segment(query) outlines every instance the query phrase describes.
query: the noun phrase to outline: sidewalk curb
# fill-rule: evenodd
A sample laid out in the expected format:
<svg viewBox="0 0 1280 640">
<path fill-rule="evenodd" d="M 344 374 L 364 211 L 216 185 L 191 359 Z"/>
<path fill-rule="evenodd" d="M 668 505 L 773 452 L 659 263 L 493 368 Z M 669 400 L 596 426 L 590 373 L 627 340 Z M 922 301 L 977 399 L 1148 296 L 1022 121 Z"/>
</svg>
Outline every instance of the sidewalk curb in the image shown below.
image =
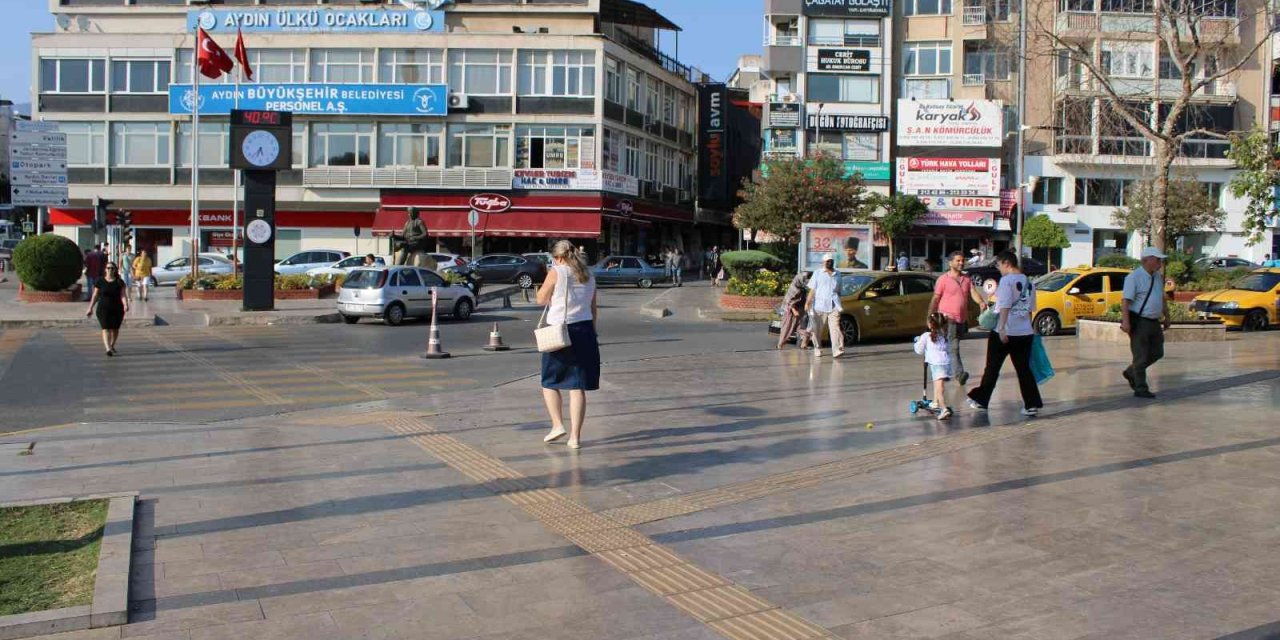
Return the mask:
<svg viewBox="0 0 1280 640">
<path fill-rule="evenodd" d="M 252 312 L 233 314 L 216 315 L 205 312 L 206 320 L 206 326 L 244 326 L 289 325 L 334 324 L 342 322 L 341 315 L 335 311 L 330 313 L 287 315 L 268 312 L 264 315 L 256 315 Z"/>
<path fill-rule="evenodd" d="M 714 320 L 730 322 L 752 322 L 767 321 L 772 319 L 773 312 L 769 311 L 747 310 L 727 310 L 719 308 L 710 309 L 703 307 L 699 307 L 697 311 L 699 319 L 710 320 Z"/>
<path fill-rule="evenodd" d="M 17 329 L 24 328 L 47 329 L 74 329 L 78 328 L 89 329 L 98 329 L 96 321 L 90 318 L 73 318 L 52 319 L 46 318 L 44 319 L 0 319 L 0 329 Z M 135 328 L 156 326 L 155 318 L 126 318 L 122 326 L 126 328 Z"/>
</svg>

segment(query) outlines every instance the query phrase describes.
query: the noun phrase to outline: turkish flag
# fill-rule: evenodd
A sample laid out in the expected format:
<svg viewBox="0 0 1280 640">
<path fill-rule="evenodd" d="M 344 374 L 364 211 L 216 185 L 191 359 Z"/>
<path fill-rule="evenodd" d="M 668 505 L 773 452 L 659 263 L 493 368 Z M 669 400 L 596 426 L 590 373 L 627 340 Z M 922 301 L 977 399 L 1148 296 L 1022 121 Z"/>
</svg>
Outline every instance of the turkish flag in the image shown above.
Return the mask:
<svg viewBox="0 0 1280 640">
<path fill-rule="evenodd" d="M 197 63 L 201 74 L 212 79 L 217 79 L 224 73 L 230 72 L 234 66 L 233 61 L 219 45 L 205 32 L 203 28 L 199 28 L 197 42 Z"/>
<path fill-rule="evenodd" d="M 238 28 L 237 35 L 237 39 L 235 47 L 235 58 L 241 68 L 243 77 L 248 80 L 252 81 L 254 73 L 249 61 L 246 49 L 241 31 Z"/>
</svg>

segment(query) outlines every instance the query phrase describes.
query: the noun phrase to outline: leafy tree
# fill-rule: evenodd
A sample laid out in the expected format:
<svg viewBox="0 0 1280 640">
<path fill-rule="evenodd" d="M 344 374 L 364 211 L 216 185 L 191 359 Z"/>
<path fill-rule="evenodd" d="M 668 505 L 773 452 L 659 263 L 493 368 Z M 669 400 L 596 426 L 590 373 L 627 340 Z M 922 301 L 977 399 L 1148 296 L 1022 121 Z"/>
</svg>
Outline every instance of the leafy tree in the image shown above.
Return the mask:
<svg viewBox="0 0 1280 640">
<path fill-rule="evenodd" d="M 843 161 L 822 154 L 807 159 L 791 158 L 767 161 L 761 173 L 763 177 L 757 181 L 745 181 L 739 194 L 743 201 L 735 210 L 734 223 L 737 228 L 765 231 L 792 246 L 798 243 L 801 225 L 805 223 L 840 224 L 865 219 L 865 191 L 860 173 L 845 178 Z"/>
<path fill-rule="evenodd" d="M 1062 227 L 1051 220 L 1049 216 L 1040 214 L 1025 221 L 1023 228 L 1023 242 L 1028 246 L 1033 248 L 1054 249 L 1063 249 L 1068 247 L 1071 243 Z M 1047 264 L 1048 269 L 1052 270 L 1051 257 Z"/>
<path fill-rule="evenodd" d="M 1145 234 L 1153 245 L 1159 247 L 1193 232 L 1208 229 L 1220 231 L 1224 226 L 1226 215 L 1211 196 L 1203 184 L 1188 176 L 1180 176 L 1168 181 L 1167 190 L 1168 201 L 1164 206 L 1165 219 L 1163 225 L 1157 225 L 1154 216 L 1158 208 L 1158 190 L 1154 180 L 1146 180 L 1130 185 L 1124 200 L 1129 206 L 1115 210 L 1112 217 L 1114 223 L 1121 225 L 1128 231 L 1140 231 Z M 1157 237 L 1157 229 L 1163 230 L 1163 237 Z"/>
<path fill-rule="evenodd" d="M 1280 155 L 1270 142 L 1268 134 L 1259 128 L 1248 132 L 1238 132 L 1232 136 L 1232 147 L 1227 156 L 1235 162 L 1239 170 L 1228 185 L 1233 196 L 1247 200 L 1243 226 L 1250 244 L 1256 244 L 1262 241 L 1267 227 L 1266 219 L 1274 214 L 1274 189 L 1280 186 L 1280 170 L 1277 163 L 1280 159 Z"/>
<path fill-rule="evenodd" d="M 898 194 L 887 196 L 878 193 L 872 195 L 869 200 L 870 208 L 883 210 L 883 215 L 876 218 L 876 224 L 888 240 L 890 260 L 896 256 L 894 245 L 894 239 L 907 233 L 916 225 L 918 221 L 928 213 L 926 205 L 914 195 Z"/>
</svg>

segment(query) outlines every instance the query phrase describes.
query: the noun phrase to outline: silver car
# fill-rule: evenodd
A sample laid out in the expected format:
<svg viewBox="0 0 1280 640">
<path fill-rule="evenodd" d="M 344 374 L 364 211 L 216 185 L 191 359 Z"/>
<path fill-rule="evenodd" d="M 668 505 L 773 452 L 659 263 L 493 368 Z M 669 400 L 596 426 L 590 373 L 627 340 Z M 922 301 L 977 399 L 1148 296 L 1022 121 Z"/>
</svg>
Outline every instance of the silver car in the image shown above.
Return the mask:
<svg viewBox="0 0 1280 640">
<path fill-rule="evenodd" d="M 390 326 L 400 325 L 406 317 L 431 317 L 432 288 L 438 290 L 439 313 L 450 315 L 459 320 L 468 320 L 475 308 L 475 298 L 466 286 L 448 284 L 441 275 L 427 269 L 408 266 L 363 267 L 352 270 L 343 284 L 337 303 L 338 310 L 347 324 L 354 324 L 364 317 L 380 319 Z"/>
<path fill-rule="evenodd" d="M 168 285 L 174 285 L 183 277 L 190 274 L 191 266 L 189 257 L 179 257 L 153 269 L 152 274 L 157 286 Z M 198 255 L 200 273 L 204 275 L 222 275 L 231 274 L 233 270 L 233 263 L 223 255 L 214 253 L 202 253 Z"/>
</svg>

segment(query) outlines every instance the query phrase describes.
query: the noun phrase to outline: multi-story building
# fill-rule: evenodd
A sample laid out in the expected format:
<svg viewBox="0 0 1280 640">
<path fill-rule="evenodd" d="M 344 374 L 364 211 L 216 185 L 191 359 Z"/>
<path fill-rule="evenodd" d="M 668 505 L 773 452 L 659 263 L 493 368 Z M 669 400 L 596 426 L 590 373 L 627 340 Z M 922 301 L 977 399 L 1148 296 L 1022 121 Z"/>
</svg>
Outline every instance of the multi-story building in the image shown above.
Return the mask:
<svg viewBox="0 0 1280 640">
<path fill-rule="evenodd" d="M 57 23 L 54 32 L 33 34 L 34 118 L 60 122 L 68 137 L 71 206 L 50 211 L 55 231 L 87 243 L 94 196 L 133 212 L 138 244 L 162 260 L 189 252 L 192 155 L 191 106 L 200 101 L 201 247 L 225 245 L 232 219 L 232 174 L 228 167 L 228 113 L 238 100 L 240 106 L 294 112 L 293 169 L 279 174 L 277 254 L 314 248 L 386 252 L 387 245 L 372 238 L 401 228 L 408 207 L 417 207 L 443 248 L 470 254 L 472 196 L 488 194 L 476 229 L 476 251 L 543 250 L 550 239 L 572 238 L 593 253 L 649 253 L 669 244 L 697 252 L 701 233 L 695 226 L 697 72 L 659 50 L 659 34 L 680 29 L 659 13 L 631 0 L 455 0 L 190 0 L 48 0 Z M 191 89 L 193 44 L 199 25 L 230 53 L 240 28 L 257 77 L 235 89 L 233 77 L 202 81 L 198 97 Z"/>
</svg>

